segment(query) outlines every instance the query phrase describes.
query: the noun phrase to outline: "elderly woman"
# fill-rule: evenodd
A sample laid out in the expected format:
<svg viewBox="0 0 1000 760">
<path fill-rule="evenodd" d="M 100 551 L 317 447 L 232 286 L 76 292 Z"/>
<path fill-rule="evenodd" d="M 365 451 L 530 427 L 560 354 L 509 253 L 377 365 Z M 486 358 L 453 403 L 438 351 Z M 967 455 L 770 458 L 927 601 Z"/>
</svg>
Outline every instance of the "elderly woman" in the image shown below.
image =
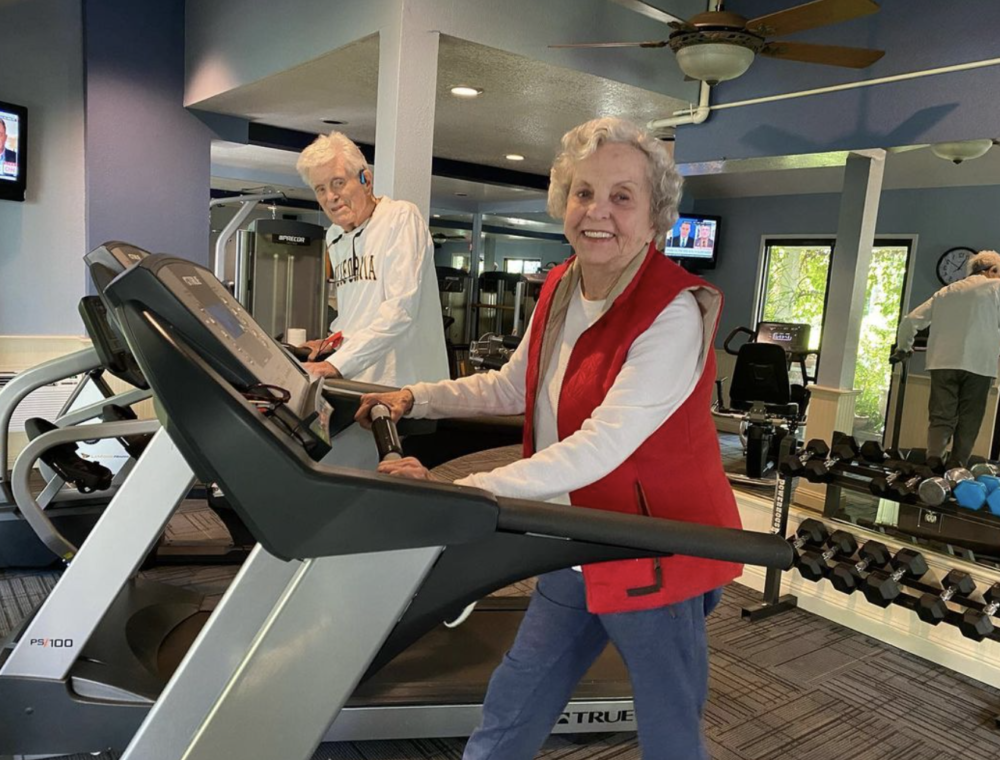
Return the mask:
<svg viewBox="0 0 1000 760">
<path fill-rule="evenodd" d="M 676 221 L 681 179 L 664 147 L 633 123 L 602 117 L 567 132 L 551 173 L 547 210 L 559 219 L 576 255 L 552 271 L 545 282 L 525 340 L 501 371 L 432 384 L 420 383 L 393 393 L 365 397 L 358 419 L 377 401 L 389 404 L 395 416 L 432 417 L 525 413 L 524 459 L 487 473 L 476 473 L 457 482 L 501 495 L 739 528 L 738 510 L 723 471 L 709 404 L 715 375 L 713 340 L 722 301 L 719 291 L 669 261 L 656 247 Z M 680 556 L 666 558 L 607 562 L 542 575 L 514 643 L 490 681 L 482 724 L 467 743 L 465 759 L 521 760 L 533 757 L 560 716 L 576 684 L 611 639 L 629 669 L 642 749 L 646 760 L 707 758 L 699 723 L 709 684 L 705 619 L 721 597 L 721 588 L 740 573 L 739 565 Z M 413 458 L 380 465 L 380 472 L 420 479 L 435 478 Z"/>
</svg>

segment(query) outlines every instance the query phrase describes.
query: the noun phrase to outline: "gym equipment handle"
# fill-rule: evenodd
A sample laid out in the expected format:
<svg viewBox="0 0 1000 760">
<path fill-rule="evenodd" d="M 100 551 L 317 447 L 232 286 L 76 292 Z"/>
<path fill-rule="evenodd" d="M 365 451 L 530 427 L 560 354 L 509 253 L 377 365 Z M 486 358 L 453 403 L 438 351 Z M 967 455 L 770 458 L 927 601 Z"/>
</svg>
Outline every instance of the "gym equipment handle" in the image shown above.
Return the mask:
<svg viewBox="0 0 1000 760">
<path fill-rule="evenodd" d="M 498 529 L 503 531 L 544 535 L 652 551 L 662 555 L 677 554 L 788 570 L 793 565 L 794 551 L 783 537 L 777 535 L 584 508 L 505 498 L 498 498 Z"/>
<path fill-rule="evenodd" d="M 392 420 L 389 408 L 384 404 L 379 403 L 372 407 L 369 414 L 372 421 L 372 429 L 380 461 L 398 460 L 404 456 L 396 425 Z"/>
</svg>

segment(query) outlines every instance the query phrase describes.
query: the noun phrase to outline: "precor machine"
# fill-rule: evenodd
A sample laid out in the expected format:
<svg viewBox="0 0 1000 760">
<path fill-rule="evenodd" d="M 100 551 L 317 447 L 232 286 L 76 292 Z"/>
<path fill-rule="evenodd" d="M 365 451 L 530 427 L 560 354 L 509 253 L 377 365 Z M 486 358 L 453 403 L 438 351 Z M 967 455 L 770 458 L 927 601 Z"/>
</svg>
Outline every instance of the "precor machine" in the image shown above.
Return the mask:
<svg viewBox="0 0 1000 760">
<path fill-rule="evenodd" d="M 88 541 L 0 668 L 0 752 L 36 753 L 120 747 L 157 700 L 123 757 L 132 760 L 308 758 L 363 677 L 372 677 L 405 648 L 470 602 L 517 579 L 583 562 L 678 553 L 777 567 L 791 566 L 792 550 L 781 537 L 495 497 L 474 489 L 402 480 L 316 463 L 324 449 L 343 459 L 335 437 L 327 445 L 327 421 L 338 417 L 318 379 L 311 379 L 249 316 L 206 270 L 188 261 L 155 255 L 116 280 L 107 293 L 163 412 L 164 426 Z M 173 508 L 161 491 L 193 474 L 188 461 L 205 481 L 218 482 L 260 542 L 160 694 L 135 688 L 115 661 L 135 649 L 120 631 L 116 649 L 100 650 L 100 634 L 123 627 L 117 593 Z M 199 626 L 187 617 L 172 622 L 147 657 L 166 665 Z M 146 496 L 143 510 L 128 509 L 129 487 Z"/>
<path fill-rule="evenodd" d="M 281 192 L 264 192 L 211 200 L 210 208 L 237 203 L 240 208 L 219 235 L 214 248 L 216 277 L 225 283 L 231 275 L 230 287 L 241 304 L 253 314 L 262 328 L 272 337 L 284 336 L 289 328 L 304 328 L 308 339 L 325 337 L 328 322 L 325 239 L 325 229 L 320 226 L 295 220 L 277 219 L 259 219 L 252 221 L 246 230 L 239 229 L 258 203 L 285 198 Z M 230 268 L 227 248 L 234 233 L 237 238 L 234 264 Z"/>
</svg>

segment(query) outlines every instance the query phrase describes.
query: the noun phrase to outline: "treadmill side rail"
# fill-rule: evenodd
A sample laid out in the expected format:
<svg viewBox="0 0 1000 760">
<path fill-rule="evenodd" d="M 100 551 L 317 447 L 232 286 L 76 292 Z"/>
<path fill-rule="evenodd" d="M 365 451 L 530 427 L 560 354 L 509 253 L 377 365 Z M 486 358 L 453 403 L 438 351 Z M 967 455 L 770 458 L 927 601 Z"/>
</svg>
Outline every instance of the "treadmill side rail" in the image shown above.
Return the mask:
<svg viewBox="0 0 1000 760">
<path fill-rule="evenodd" d="M 134 573 L 163 530 L 174 510 L 194 483 L 193 473 L 165 431 L 157 432 L 128 480 L 120 488 L 70 566 L 47 598 L 0 670 L 0 677 L 15 676 L 60 680 L 66 678 L 70 668 L 127 581 Z"/>
<path fill-rule="evenodd" d="M 353 691 L 395 621 L 402 614 L 441 552 L 440 546 L 323 558 L 290 564 L 295 570 L 281 598 L 238 664 L 226 659 L 234 648 L 228 632 L 246 627 L 238 601 L 243 594 L 238 587 L 226 595 L 233 603 L 215 611 L 209 628 L 203 630 L 121 760 L 217 760 L 225 756 L 253 760 L 310 757 L 338 712 Z M 201 664 L 223 657 L 228 666 L 214 669 L 209 683 Z M 282 721 L 278 730 L 273 721 L 275 705 L 281 705 Z M 263 562 L 264 552 L 255 557 L 281 574 L 274 560 Z"/>
</svg>

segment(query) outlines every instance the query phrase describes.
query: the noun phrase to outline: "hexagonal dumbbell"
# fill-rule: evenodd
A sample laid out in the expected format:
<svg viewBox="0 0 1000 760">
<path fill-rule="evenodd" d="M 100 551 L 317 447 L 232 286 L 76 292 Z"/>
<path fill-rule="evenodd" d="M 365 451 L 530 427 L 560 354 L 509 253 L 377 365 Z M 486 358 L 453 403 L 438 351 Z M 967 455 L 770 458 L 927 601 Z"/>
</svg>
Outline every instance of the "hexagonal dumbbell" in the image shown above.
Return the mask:
<svg viewBox="0 0 1000 760">
<path fill-rule="evenodd" d="M 891 488 L 897 480 L 906 478 L 913 470 L 917 466 L 900 459 L 894 459 L 885 461 L 886 473 L 872 478 L 869 482 L 869 489 L 872 494 L 881 497 L 887 497 L 891 495 Z"/>
<path fill-rule="evenodd" d="M 880 542 L 868 541 L 861 548 L 858 553 L 861 561 L 855 564 L 839 563 L 831 570 L 829 578 L 835 589 L 846 594 L 853 594 L 861 584 L 865 573 L 872 569 L 877 569 L 885 566 L 889 562 L 890 554 L 886 546 Z"/>
<path fill-rule="evenodd" d="M 838 462 L 851 460 L 859 455 L 859 447 L 856 440 L 853 436 L 843 436 L 831 450 L 829 455 L 824 459 L 815 458 L 808 461 L 805 465 L 803 475 L 811 482 L 830 482 L 833 477 L 832 469 Z"/>
<path fill-rule="evenodd" d="M 912 465 L 906 474 L 891 484 L 889 489 L 891 498 L 901 501 L 912 501 L 917 495 L 920 484 L 933 476 L 933 471 L 925 465 Z"/>
<path fill-rule="evenodd" d="M 796 530 L 795 536 L 787 538 L 795 551 L 795 563 L 797 564 L 801 556 L 801 550 L 805 547 L 813 547 L 820 548 L 825 545 L 829 538 L 829 531 L 823 523 L 809 517 L 800 523 Z"/>
<path fill-rule="evenodd" d="M 779 473 L 785 477 L 799 477 L 804 473 L 806 463 L 814 457 L 826 457 L 830 451 L 829 447 L 822 439 L 813 439 L 808 442 L 803 450 L 786 456 L 779 465 Z"/>
<path fill-rule="evenodd" d="M 992 618 L 1000 609 L 1000 584 L 995 584 L 985 591 L 983 595 L 985 606 L 982 611 L 968 610 L 964 613 L 959 625 L 962 634 L 971 639 L 981 641 L 991 634 L 995 628 Z"/>
<path fill-rule="evenodd" d="M 892 448 L 884 450 L 879 442 L 874 440 L 864 441 L 860 449 L 860 457 L 867 463 L 879 465 L 886 465 L 889 461 L 896 460 L 905 460 L 905 455 L 897 448 Z"/>
<path fill-rule="evenodd" d="M 915 611 L 920 619 L 932 625 L 937 625 L 946 618 L 948 610 L 947 604 L 955 595 L 967 597 L 975 591 L 976 585 L 969 573 L 952 569 L 942 581 L 943 591 L 939 594 L 923 593 L 919 599 Z"/>
<path fill-rule="evenodd" d="M 893 572 L 889 574 L 881 570 L 874 571 L 867 576 L 862 585 L 862 589 L 867 600 L 881 607 L 887 607 L 891 605 L 894 599 L 898 597 L 902 591 L 899 581 L 905 577 L 919 579 L 927 572 L 928 567 L 922 554 L 912 550 L 903 548 L 892 559 Z"/>
<path fill-rule="evenodd" d="M 984 484 L 977 481 L 971 472 L 962 468 L 953 468 L 945 472 L 944 477 L 932 477 L 920 483 L 918 491 L 921 500 L 931 506 L 939 506 L 945 503 L 950 495 L 954 497 L 958 505 L 968 509 L 977 510 L 985 504 L 987 497 L 987 488 Z"/>
<path fill-rule="evenodd" d="M 801 553 L 797 566 L 802 577 L 815 582 L 821 580 L 831 573 L 831 569 L 828 563 L 834 556 L 851 557 L 857 550 L 857 543 L 852 534 L 842 530 L 832 532 L 827 542 L 828 549 L 821 554 L 818 550 L 810 549 Z"/>
</svg>

